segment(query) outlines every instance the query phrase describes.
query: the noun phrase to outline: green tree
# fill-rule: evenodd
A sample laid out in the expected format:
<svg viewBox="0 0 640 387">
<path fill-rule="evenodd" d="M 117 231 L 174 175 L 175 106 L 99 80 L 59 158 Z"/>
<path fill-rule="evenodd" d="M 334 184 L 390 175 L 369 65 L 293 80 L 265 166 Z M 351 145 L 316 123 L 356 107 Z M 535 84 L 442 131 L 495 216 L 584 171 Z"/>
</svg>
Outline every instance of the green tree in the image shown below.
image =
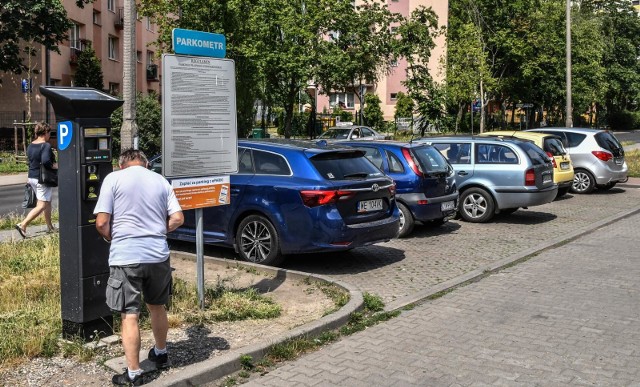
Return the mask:
<svg viewBox="0 0 640 387">
<path fill-rule="evenodd" d="M 363 85 L 377 83 L 381 76 L 389 71 L 391 64 L 396 57 L 395 46 L 396 38 L 391 26 L 400 20 L 398 15 L 390 12 L 385 2 L 378 0 L 365 0 L 360 2 L 355 7 L 350 1 L 328 1 L 324 12 L 317 13 L 322 19 L 316 34 L 319 38 L 317 46 L 317 66 L 314 74 L 317 82 L 322 85 L 325 93 L 338 92 L 353 92 L 359 103 L 363 106 Z"/>
<path fill-rule="evenodd" d="M 398 28 L 399 39 L 397 47 L 397 54 L 407 60 L 407 78 L 403 83 L 410 97 L 416 104 L 416 111 L 420 116 L 419 127 L 423 135 L 429 124 L 438 123 L 442 115 L 445 104 L 444 96 L 441 86 L 437 85 L 429 71 L 428 64 L 431 57 L 431 51 L 435 46 L 435 38 L 444 32 L 438 25 L 437 15 L 432 9 L 421 6 L 412 11 L 408 19 L 403 21 Z"/>
<path fill-rule="evenodd" d="M 365 94 L 364 100 L 365 102 L 365 106 L 363 112 L 366 124 L 372 127 L 377 130 L 381 130 L 384 124 L 384 119 L 382 111 L 380 106 L 381 102 L 380 98 L 375 94 Z"/>
<path fill-rule="evenodd" d="M 91 87 L 102 91 L 104 86 L 103 79 L 103 75 L 100 61 L 97 57 L 94 50 L 89 43 L 81 52 L 78 57 L 77 64 L 77 68 L 75 73 L 74 82 L 75 86 L 82 87 Z"/>
<path fill-rule="evenodd" d="M 160 103 L 157 95 L 153 92 L 147 95 L 138 94 L 136 101 L 136 111 L 137 123 L 139 130 L 139 149 L 143 151 L 149 158 L 160 153 L 162 146 L 161 142 L 162 130 L 162 112 Z M 113 157 L 118 158 L 121 147 L 120 134 L 120 129 L 122 125 L 122 106 L 111 115 L 112 133 L 112 141 Z"/>
<path fill-rule="evenodd" d="M 405 93 L 401 91 L 397 93 L 397 97 L 395 106 L 394 119 L 403 118 L 408 118 L 413 116 L 414 104 L 413 100 Z"/>
<path fill-rule="evenodd" d="M 65 9 L 60 0 L 3 0 L 0 6 L 0 59 L 0 72 L 8 72 L 19 74 L 31 70 L 25 61 L 26 57 L 33 57 L 37 55 L 36 45 L 41 45 L 45 48 L 60 54 L 59 46 L 67 37 L 67 33 L 71 26 Z"/>
<path fill-rule="evenodd" d="M 255 119 L 255 100 L 261 100 L 269 106 L 273 103 L 262 93 L 268 90 L 261 76 L 261 72 L 254 57 L 258 55 L 251 51 L 253 39 L 258 36 L 257 24 L 262 24 L 261 20 L 250 20 L 254 13 L 255 3 L 243 0 L 140 0 L 139 5 L 139 14 L 152 17 L 158 26 L 159 38 L 157 44 L 162 52 L 171 52 L 172 32 L 174 28 L 182 28 L 223 34 L 226 38 L 227 58 L 234 60 L 236 72 L 236 99 L 238 135 L 242 137 L 252 129 Z"/>
</svg>

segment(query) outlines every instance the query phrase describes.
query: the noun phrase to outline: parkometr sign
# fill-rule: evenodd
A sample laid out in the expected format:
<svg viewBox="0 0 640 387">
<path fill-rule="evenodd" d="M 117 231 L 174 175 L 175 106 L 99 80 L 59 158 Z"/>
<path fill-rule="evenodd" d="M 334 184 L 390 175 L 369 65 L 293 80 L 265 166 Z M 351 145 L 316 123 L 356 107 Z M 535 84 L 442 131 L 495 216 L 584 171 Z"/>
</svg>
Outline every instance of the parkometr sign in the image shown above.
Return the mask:
<svg viewBox="0 0 640 387">
<path fill-rule="evenodd" d="M 203 56 L 218 58 L 224 58 L 226 55 L 226 40 L 224 35 L 199 31 L 180 29 L 174 29 L 172 32 L 172 41 L 175 54 Z"/>
</svg>

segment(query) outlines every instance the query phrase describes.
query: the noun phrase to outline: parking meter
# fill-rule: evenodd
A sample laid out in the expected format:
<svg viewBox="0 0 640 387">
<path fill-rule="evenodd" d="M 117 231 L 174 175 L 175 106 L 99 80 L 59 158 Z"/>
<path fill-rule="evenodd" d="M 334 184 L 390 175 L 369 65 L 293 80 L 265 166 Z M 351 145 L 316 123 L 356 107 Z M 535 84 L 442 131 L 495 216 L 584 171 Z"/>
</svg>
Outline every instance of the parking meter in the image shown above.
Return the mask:
<svg viewBox="0 0 640 387">
<path fill-rule="evenodd" d="M 59 215 L 61 299 L 62 330 L 65 338 L 81 337 L 88 342 L 98 336 L 112 335 L 112 314 L 105 302 L 105 294 L 109 271 L 108 261 L 109 247 L 96 230 L 93 212 L 105 177 L 112 172 L 112 144 L 110 116 L 113 111 L 122 105 L 123 101 L 95 89 L 47 86 L 40 86 L 41 93 L 49 99 L 57 116 Z"/>
</svg>

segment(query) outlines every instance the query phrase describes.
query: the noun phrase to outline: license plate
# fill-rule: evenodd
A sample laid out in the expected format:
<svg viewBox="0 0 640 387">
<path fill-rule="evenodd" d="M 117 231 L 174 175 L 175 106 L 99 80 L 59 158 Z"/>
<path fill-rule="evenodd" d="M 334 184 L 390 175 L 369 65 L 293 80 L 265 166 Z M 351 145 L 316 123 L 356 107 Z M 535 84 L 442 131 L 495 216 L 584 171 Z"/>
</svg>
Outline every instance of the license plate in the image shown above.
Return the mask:
<svg viewBox="0 0 640 387">
<path fill-rule="evenodd" d="M 447 202 L 442 202 L 441 205 L 441 211 L 446 211 L 453 210 L 455 207 L 455 202 L 453 201 L 449 201 Z"/>
<path fill-rule="evenodd" d="M 615 158 L 614 160 L 616 165 L 622 165 L 624 162 L 624 158 L 620 157 L 619 158 Z"/>
<path fill-rule="evenodd" d="M 543 184 L 551 182 L 552 179 L 551 176 L 547 175 L 543 175 Z"/>
<path fill-rule="evenodd" d="M 561 170 L 568 170 L 570 167 L 570 163 L 568 162 L 561 162 L 560 165 Z"/>
<path fill-rule="evenodd" d="M 379 211 L 383 210 L 383 200 L 381 199 L 376 199 L 372 200 L 362 201 L 358 202 L 358 213 L 369 212 Z"/>
</svg>

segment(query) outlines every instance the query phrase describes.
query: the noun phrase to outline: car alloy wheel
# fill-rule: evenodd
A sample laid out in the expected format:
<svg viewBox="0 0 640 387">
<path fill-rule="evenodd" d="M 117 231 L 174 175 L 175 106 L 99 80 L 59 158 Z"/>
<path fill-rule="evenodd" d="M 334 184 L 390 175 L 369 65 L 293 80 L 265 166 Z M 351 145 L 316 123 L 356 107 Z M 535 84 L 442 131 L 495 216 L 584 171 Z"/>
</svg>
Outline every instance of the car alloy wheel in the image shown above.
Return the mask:
<svg viewBox="0 0 640 387">
<path fill-rule="evenodd" d="M 574 173 L 574 178 L 571 189 L 573 193 L 584 194 L 589 193 L 593 191 L 595 187 L 595 182 L 592 174 L 585 170 L 576 170 Z"/>
<path fill-rule="evenodd" d="M 279 251 L 279 245 L 277 232 L 269 220 L 262 216 L 258 215 L 251 215 L 243 220 L 239 225 L 236 237 L 236 241 L 239 253 L 243 259 L 251 262 L 268 265 L 276 265 L 282 261 L 282 257 Z"/>
<path fill-rule="evenodd" d="M 414 228 L 415 222 L 411 213 L 409 209 L 402 203 L 398 202 L 397 204 L 399 211 L 400 215 L 399 224 L 399 238 L 404 237 L 410 234 Z"/>
<path fill-rule="evenodd" d="M 486 222 L 493 217 L 495 205 L 491 195 L 486 191 L 480 188 L 470 188 L 462 193 L 460 214 L 463 219 L 469 222 L 480 223 Z"/>
</svg>

